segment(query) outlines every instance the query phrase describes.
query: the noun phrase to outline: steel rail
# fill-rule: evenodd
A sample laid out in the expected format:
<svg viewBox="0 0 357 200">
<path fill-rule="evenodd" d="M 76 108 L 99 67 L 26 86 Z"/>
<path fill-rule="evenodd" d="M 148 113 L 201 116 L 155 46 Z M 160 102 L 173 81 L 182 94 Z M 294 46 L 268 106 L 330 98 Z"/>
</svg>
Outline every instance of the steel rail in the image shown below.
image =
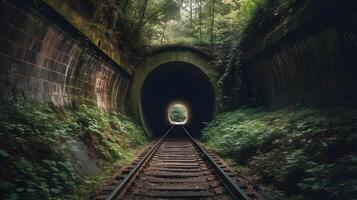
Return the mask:
<svg viewBox="0 0 357 200">
<path fill-rule="evenodd" d="M 201 154 L 203 158 L 207 161 L 211 168 L 213 168 L 215 172 L 221 180 L 222 182 L 228 190 L 234 199 L 241 200 L 250 200 L 250 199 L 244 191 L 240 188 L 237 185 L 224 171 L 212 158 L 205 149 L 202 148 L 194 139 L 189 133 L 183 125 L 180 127 L 182 127 L 187 135 L 190 139 L 191 141 Z"/>
<path fill-rule="evenodd" d="M 131 185 L 131 184 L 135 179 L 136 177 L 140 172 L 146 164 L 147 162 L 151 160 L 155 153 L 161 145 L 163 141 L 174 126 L 173 124 L 165 133 L 146 154 L 127 176 L 125 178 L 118 186 L 117 185 L 111 194 L 105 199 L 108 200 L 114 200 L 122 198 L 124 194 Z"/>
</svg>

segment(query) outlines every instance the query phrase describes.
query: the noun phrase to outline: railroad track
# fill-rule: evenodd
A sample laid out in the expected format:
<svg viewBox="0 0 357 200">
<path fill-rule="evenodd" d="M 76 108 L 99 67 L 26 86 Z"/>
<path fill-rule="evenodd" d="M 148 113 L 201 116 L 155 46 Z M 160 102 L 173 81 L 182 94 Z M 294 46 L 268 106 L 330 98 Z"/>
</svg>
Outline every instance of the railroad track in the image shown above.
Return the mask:
<svg viewBox="0 0 357 200">
<path fill-rule="evenodd" d="M 134 163 L 120 172 L 115 178 L 103 186 L 101 192 L 96 196 L 95 200 L 136 199 L 223 199 L 256 200 L 267 199 L 263 192 L 255 185 L 226 166 L 219 158 L 212 154 L 210 154 L 195 141 L 190 135 L 184 126 L 172 126 L 160 139 L 154 142 L 152 146 L 142 153 Z M 171 137 L 176 134 L 179 128 L 184 137 Z M 177 130 L 173 131 L 174 127 Z"/>
</svg>

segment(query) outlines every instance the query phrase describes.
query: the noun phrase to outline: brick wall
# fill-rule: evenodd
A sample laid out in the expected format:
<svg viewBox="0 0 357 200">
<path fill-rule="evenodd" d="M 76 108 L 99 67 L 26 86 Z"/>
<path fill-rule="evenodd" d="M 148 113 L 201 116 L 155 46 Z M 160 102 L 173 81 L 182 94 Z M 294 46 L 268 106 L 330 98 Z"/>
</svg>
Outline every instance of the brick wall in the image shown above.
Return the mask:
<svg viewBox="0 0 357 200">
<path fill-rule="evenodd" d="M 244 68 L 245 72 L 245 82 L 250 90 L 247 98 L 258 96 L 269 106 L 294 105 L 350 105 L 354 106 L 357 105 L 357 67 L 357 15 L 354 9 L 356 2 L 351 0 L 345 1 L 333 1 L 335 4 L 329 4 L 324 1 L 317 1 L 316 5 L 316 9 L 310 9 L 293 17 L 273 32 L 254 41 L 254 45 L 249 46 L 244 49 L 246 59 Z"/>
<path fill-rule="evenodd" d="M 87 43 L 83 43 L 83 38 L 77 38 L 77 34 L 73 34 L 76 30 L 68 24 L 65 26 L 55 24 L 34 9 L 19 4 L 15 4 L 10 1 L 0 0 L 0 99 L 2 103 L 12 98 L 16 93 L 21 92 L 27 97 L 42 102 L 52 102 L 56 105 L 61 106 L 69 105 L 78 99 L 82 99 L 93 102 L 99 107 L 107 111 L 111 110 L 124 111 L 126 107 L 126 99 L 131 76 L 104 55 L 99 50 Z M 71 30 L 67 30 L 69 26 Z"/>
</svg>

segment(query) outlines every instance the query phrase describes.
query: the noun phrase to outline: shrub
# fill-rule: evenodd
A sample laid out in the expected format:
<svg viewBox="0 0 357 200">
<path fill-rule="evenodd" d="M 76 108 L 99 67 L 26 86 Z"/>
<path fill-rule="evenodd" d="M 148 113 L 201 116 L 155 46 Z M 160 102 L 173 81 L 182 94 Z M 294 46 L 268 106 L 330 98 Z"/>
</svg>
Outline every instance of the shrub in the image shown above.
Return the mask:
<svg viewBox="0 0 357 200">
<path fill-rule="evenodd" d="M 244 108 L 235 111 L 219 115 L 216 120 L 209 123 L 203 131 L 202 139 L 210 149 L 227 158 L 236 160 L 245 171 L 259 178 L 263 183 L 273 185 L 276 189 L 284 191 L 289 196 L 303 195 L 303 199 L 353 199 L 357 191 L 356 183 L 357 179 L 357 164 L 355 143 L 357 139 L 355 132 L 357 124 L 353 120 L 357 116 L 355 110 L 339 109 L 303 109 L 297 110 L 291 109 L 271 110 Z"/>
<path fill-rule="evenodd" d="M 83 199 L 93 192 L 105 175 L 107 170 L 113 169 L 116 165 L 124 163 L 133 155 L 133 148 L 145 143 L 147 139 L 143 130 L 128 118 L 119 114 L 110 115 L 91 106 L 83 105 L 74 110 L 68 110 L 55 107 L 51 104 L 47 105 L 23 100 L 19 100 L 1 107 L 0 118 L 0 155 L 2 172 L 0 176 L 0 199 Z M 90 147 L 101 161 L 101 166 L 104 170 L 103 174 L 93 177 L 82 175 L 74 168 L 76 162 L 70 152 L 70 143 L 79 138 Z"/>
</svg>

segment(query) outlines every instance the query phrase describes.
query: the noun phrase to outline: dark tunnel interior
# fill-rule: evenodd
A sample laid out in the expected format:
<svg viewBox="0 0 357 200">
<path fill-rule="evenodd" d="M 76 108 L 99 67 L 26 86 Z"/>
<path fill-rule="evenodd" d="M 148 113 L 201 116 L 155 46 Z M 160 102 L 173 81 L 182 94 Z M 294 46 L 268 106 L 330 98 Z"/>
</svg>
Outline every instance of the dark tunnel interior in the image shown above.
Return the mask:
<svg viewBox="0 0 357 200">
<path fill-rule="evenodd" d="M 207 76 L 197 67 L 191 64 L 183 62 L 170 62 L 162 65 L 153 70 L 146 78 L 142 89 L 141 100 L 142 112 L 147 128 L 149 128 L 154 138 L 164 134 L 167 129 L 171 126 L 169 122 L 167 113 L 169 105 L 174 102 L 179 102 L 185 104 L 189 111 L 189 119 L 185 127 L 193 137 L 198 136 L 203 126 L 203 122 L 207 122 L 211 120 L 213 116 L 215 104 L 215 96 L 212 84 Z"/>
</svg>

